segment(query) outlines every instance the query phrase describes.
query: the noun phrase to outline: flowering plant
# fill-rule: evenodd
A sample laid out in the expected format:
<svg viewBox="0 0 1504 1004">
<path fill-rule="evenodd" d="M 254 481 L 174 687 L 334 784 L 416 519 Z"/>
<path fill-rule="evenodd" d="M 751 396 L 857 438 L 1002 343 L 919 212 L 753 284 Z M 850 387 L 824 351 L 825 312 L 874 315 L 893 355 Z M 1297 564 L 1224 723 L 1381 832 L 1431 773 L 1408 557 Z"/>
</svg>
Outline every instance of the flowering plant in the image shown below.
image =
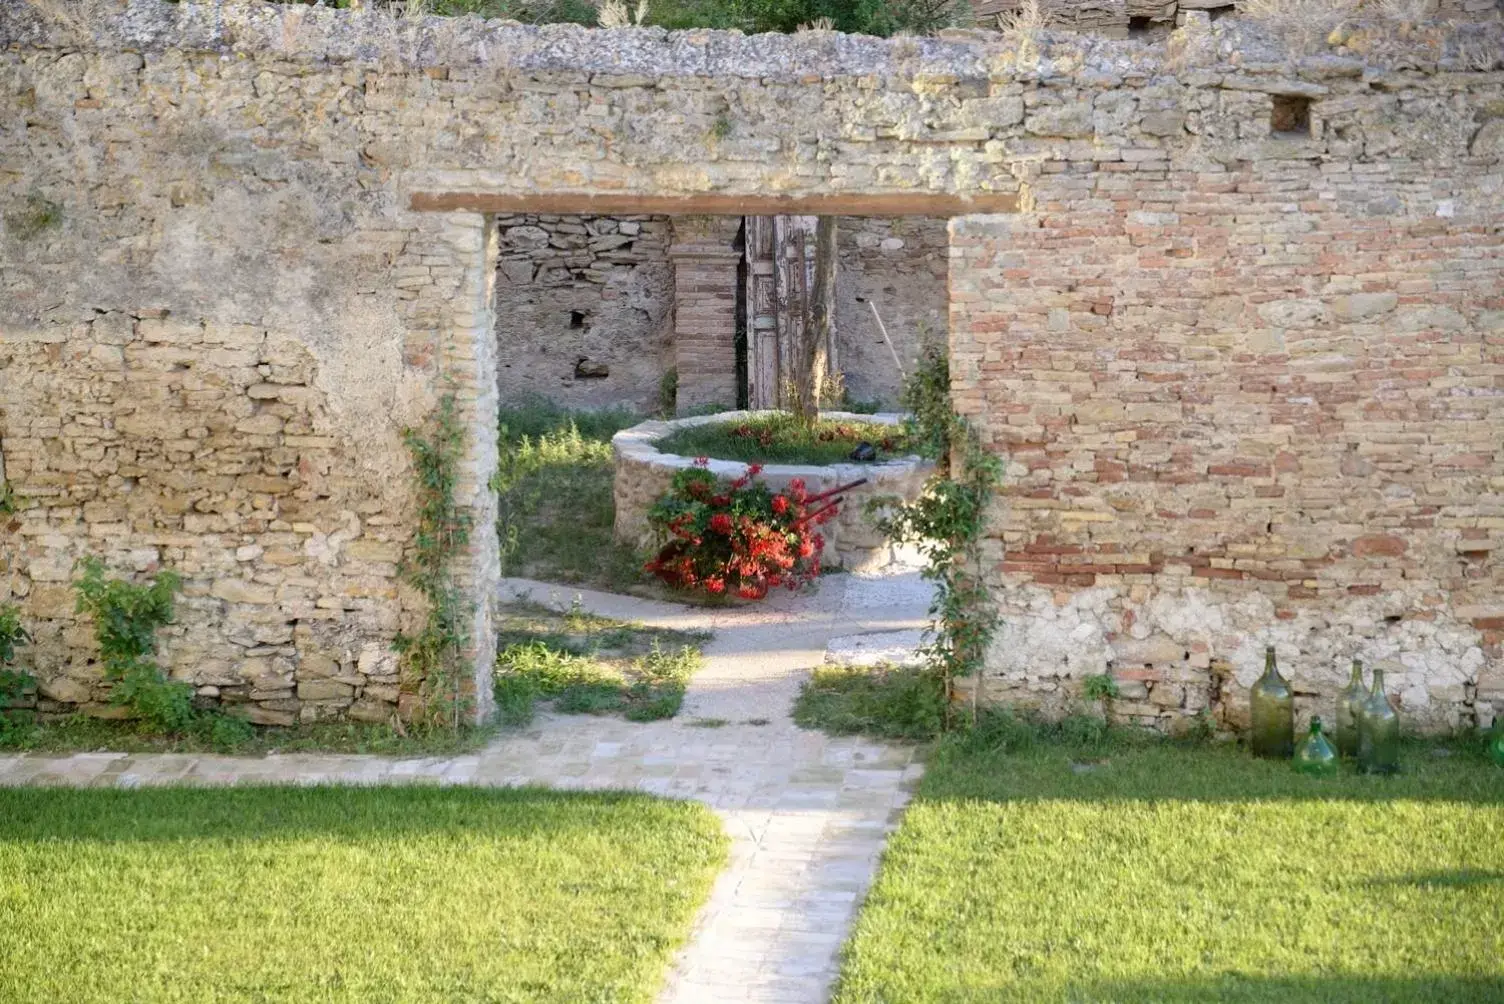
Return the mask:
<svg viewBox="0 0 1504 1004">
<path fill-rule="evenodd" d="M 708 459 L 700 456 L 693 467 L 676 472 L 671 488 L 648 512 L 649 524 L 669 540 L 645 569 L 672 586 L 703 590 L 712 595 L 734 594 L 747 599 L 759 599 L 779 585 L 795 590 L 819 575 L 824 540 L 816 528 L 837 515 L 841 492 L 860 482 L 811 496 L 800 478 L 791 480 L 786 491 L 776 493 L 757 478 L 762 465 L 751 464 L 742 475 L 728 482 L 720 480 L 708 470 Z"/>
</svg>

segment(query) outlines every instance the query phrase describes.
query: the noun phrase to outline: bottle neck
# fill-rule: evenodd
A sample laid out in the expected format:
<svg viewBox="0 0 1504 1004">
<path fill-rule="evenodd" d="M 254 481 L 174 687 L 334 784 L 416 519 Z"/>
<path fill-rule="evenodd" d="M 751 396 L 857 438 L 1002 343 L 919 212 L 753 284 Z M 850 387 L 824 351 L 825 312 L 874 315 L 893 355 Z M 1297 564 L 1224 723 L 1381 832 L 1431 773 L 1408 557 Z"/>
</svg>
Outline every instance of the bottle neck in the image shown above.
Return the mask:
<svg viewBox="0 0 1504 1004">
<path fill-rule="evenodd" d="M 1376 668 L 1373 672 L 1373 677 L 1372 692 L 1377 695 L 1382 695 L 1384 688 L 1384 677 L 1383 670 Z"/>
<path fill-rule="evenodd" d="M 1362 665 L 1360 661 L 1354 660 L 1352 666 L 1350 684 L 1352 687 L 1357 688 L 1362 686 Z"/>
</svg>

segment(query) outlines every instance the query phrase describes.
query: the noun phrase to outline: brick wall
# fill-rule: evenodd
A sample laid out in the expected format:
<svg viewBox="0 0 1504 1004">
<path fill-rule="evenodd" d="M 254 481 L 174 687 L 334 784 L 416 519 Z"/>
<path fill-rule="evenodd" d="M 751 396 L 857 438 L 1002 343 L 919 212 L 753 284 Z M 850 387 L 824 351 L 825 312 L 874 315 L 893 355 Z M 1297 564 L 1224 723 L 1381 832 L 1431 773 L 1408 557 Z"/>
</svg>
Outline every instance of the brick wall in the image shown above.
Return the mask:
<svg viewBox="0 0 1504 1004">
<path fill-rule="evenodd" d="M 994 523 L 993 579 L 1004 601 L 1005 625 L 991 658 L 986 691 L 995 698 L 1069 708 L 1085 675 L 1111 671 L 1124 692 L 1116 711 L 1135 721 L 1167 728 L 1204 709 L 1234 726 L 1242 721 L 1264 644 L 1276 644 L 1302 711 L 1328 715 L 1352 657 L 1383 668 L 1409 722 L 1434 729 L 1489 721 L 1504 704 L 1500 645 L 1504 630 L 1504 214 L 1496 194 L 1441 178 L 1414 160 L 1371 167 L 1313 162 L 1305 157 L 1191 166 L 1154 156 L 1087 165 L 1059 164 L 1039 179 L 1034 213 L 957 221 L 952 266 L 956 396 L 1008 461 L 1008 483 Z"/>
</svg>

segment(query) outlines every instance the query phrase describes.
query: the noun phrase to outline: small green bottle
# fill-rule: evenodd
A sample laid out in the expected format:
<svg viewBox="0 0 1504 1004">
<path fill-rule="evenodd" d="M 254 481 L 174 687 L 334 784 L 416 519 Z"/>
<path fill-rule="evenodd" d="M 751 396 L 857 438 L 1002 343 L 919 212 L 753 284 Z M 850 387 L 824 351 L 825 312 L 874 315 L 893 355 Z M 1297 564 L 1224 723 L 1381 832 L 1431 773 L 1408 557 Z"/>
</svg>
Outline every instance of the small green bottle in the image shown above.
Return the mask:
<svg viewBox="0 0 1504 1004">
<path fill-rule="evenodd" d="M 1500 719 L 1494 724 L 1491 738 L 1487 747 L 1488 756 L 1498 767 L 1504 767 L 1504 719 Z"/>
<path fill-rule="evenodd" d="M 1321 719 L 1313 716 L 1309 732 L 1297 746 L 1294 756 L 1294 764 L 1296 771 L 1306 775 L 1325 777 L 1334 775 L 1338 772 L 1339 760 L 1337 753 L 1322 731 Z"/>
<path fill-rule="evenodd" d="M 1251 718 L 1250 748 L 1255 756 L 1274 758 L 1288 758 L 1293 754 L 1294 740 L 1294 722 L 1293 691 L 1278 671 L 1274 647 L 1266 647 L 1266 667 L 1264 673 L 1250 690 Z"/>
<path fill-rule="evenodd" d="M 1362 680 L 1362 662 L 1355 659 L 1352 663 L 1350 683 L 1338 693 L 1336 705 L 1336 749 L 1342 757 L 1355 757 L 1358 750 L 1358 716 L 1363 703 L 1367 700 L 1369 693 Z"/>
<path fill-rule="evenodd" d="M 1383 670 L 1376 668 L 1373 672 L 1373 683 L 1369 697 L 1363 704 L 1358 718 L 1359 730 L 1358 765 L 1360 771 L 1366 773 L 1392 774 L 1399 770 L 1399 715 L 1384 690 Z"/>
</svg>

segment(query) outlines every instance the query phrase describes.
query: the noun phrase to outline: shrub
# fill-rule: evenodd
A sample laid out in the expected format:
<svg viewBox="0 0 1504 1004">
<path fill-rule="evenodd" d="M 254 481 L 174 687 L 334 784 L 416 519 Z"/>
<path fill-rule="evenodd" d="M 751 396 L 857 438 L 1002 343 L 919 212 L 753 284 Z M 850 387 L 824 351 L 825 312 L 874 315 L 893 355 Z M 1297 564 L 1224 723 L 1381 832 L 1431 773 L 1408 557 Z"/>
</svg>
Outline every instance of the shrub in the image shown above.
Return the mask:
<svg viewBox="0 0 1504 1004">
<path fill-rule="evenodd" d="M 0 665 L 8 665 L 14 662 L 16 648 L 31 641 L 30 637 L 20 622 L 19 611 L 15 605 L 0 605 Z"/>
<path fill-rule="evenodd" d="M 694 467 L 677 472 L 669 492 L 657 501 L 647 516 L 651 525 L 670 540 L 645 569 L 676 588 L 701 590 L 713 596 L 731 594 L 759 600 L 773 587 L 799 588 L 818 576 L 824 541 L 815 528 L 837 515 L 839 489 L 809 496 L 801 479 L 793 479 L 787 492 L 775 493 L 757 478 L 761 465 L 751 464 L 742 476 L 725 483 L 706 470 L 708 459 L 698 458 Z"/>
<path fill-rule="evenodd" d="M 0 733 L 5 733 L 11 726 L 11 719 L 7 713 L 12 706 L 20 702 L 35 685 L 35 681 L 31 675 L 22 671 L 6 668 L 13 663 L 16 648 L 30 641 L 30 637 L 20 622 L 18 607 L 11 605 L 0 605 Z"/>
<path fill-rule="evenodd" d="M 173 732 L 180 731 L 193 722 L 192 687 L 188 683 L 168 680 L 155 661 L 156 631 L 173 620 L 174 595 L 180 587 L 180 578 L 171 571 L 162 571 L 149 586 L 105 578 L 103 562 L 90 556 L 79 563 L 83 573 L 75 585 L 77 612 L 92 615 L 106 678 L 114 683 L 110 702 L 126 706 L 151 727 Z"/>
<path fill-rule="evenodd" d="M 818 728 L 834 734 L 865 734 L 881 738 L 920 741 L 937 738 L 944 725 L 946 698 L 943 680 L 925 669 L 896 667 L 872 668 L 829 666 L 817 668 L 801 691 L 794 710 L 794 722 L 804 728 Z"/>
</svg>

